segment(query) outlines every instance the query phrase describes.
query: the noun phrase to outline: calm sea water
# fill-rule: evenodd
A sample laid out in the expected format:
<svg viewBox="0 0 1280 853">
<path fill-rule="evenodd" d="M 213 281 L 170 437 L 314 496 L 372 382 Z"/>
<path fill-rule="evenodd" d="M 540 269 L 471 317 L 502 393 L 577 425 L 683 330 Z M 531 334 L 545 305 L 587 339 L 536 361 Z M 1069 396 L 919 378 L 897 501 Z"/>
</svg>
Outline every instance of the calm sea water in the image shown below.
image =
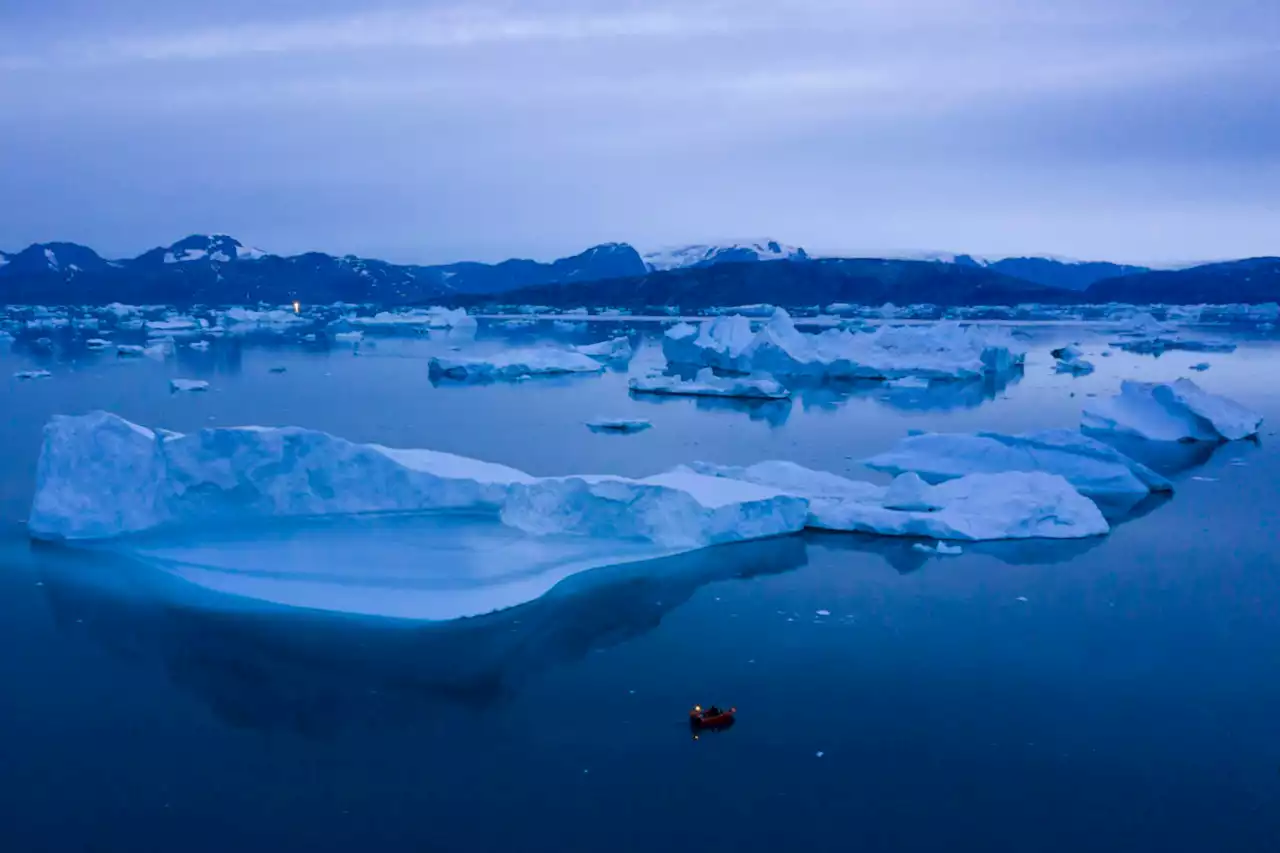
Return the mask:
<svg viewBox="0 0 1280 853">
<path fill-rule="evenodd" d="M 628 398 L 623 375 L 473 387 L 430 383 L 424 358 L 451 342 L 391 339 L 359 350 L 228 341 L 160 363 L 60 349 L 48 356 L 0 346 L 0 848 L 7 851 L 508 850 L 1280 851 L 1280 570 L 1276 565 L 1280 463 L 1273 438 L 1153 459 L 1177 480 L 1176 495 L 1088 543 L 975 545 L 958 558 L 927 558 L 898 541 L 839 536 L 780 539 L 672 558 L 638 573 L 609 569 L 509 613 L 451 629 L 287 611 L 215 608 L 138 587 L 108 560 L 28 545 L 23 530 L 42 426 L 50 415 L 106 408 L 144 424 L 185 431 L 212 425 L 298 424 L 365 441 L 440 449 L 515 465 L 537 474 L 604 472 L 645 475 L 691 459 L 740 464 L 776 457 L 861 476 L 857 460 L 888 447 L 910 429 L 1012 431 L 1075 424 L 1086 395 L 1114 392 L 1123 377 L 1170 379 L 1187 375 L 1280 421 L 1280 348 L 1244 337 L 1236 354 L 1095 357 L 1100 372 L 1084 379 L 1052 375 L 1049 348 L 1076 339 L 1096 355 L 1106 335 L 1086 327 L 1034 328 L 1025 376 L 1008 386 L 889 392 L 875 386 L 806 391 L 792 405 L 752 406 Z M 683 717 L 693 702 L 736 704 L 741 722 L 722 735 L 692 739 Z M 634 436 L 594 435 L 581 424 L 596 415 L 648 417 L 655 428 Z M 168 377 L 208 378 L 208 394 L 170 394 Z M 9 374 L 40 365 L 54 378 L 20 383 Z"/>
</svg>

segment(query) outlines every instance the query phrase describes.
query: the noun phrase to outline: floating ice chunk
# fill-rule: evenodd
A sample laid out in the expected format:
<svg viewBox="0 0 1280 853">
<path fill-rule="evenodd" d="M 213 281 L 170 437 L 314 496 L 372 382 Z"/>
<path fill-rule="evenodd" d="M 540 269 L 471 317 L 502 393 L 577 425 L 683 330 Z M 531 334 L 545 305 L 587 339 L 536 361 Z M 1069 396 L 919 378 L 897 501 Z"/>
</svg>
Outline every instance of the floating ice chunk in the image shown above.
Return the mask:
<svg viewBox="0 0 1280 853">
<path fill-rule="evenodd" d="M 169 525 L 223 524 L 269 518 L 454 509 L 497 511 L 513 483 L 533 481 L 529 475 L 507 467 L 428 450 L 400 450 L 351 442 L 321 432 L 295 428 L 242 427 L 163 436 L 109 413 L 97 412 L 82 416 L 56 416 L 45 428 L 29 529 L 36 538 L 92 539 L 117 536 Z"/>
<path fill-rule="evenodd" d="M 1107 533 L 1110 528 L 1096 505 L 1059 476 L 1040 472 L 1009 472 L 994 474 L 972 474 L 934 486 L 909 481 L 890 496 L 893 489 L 808 469 L 790 462 L 766 462 L 740 469 L 699 463 L 689 467 L 696 472 L 770 486 L 809 499 L 808 526 L 817 529 L 970 541 L 1030 538 L 1079 538 Z M 907 505 L 934 507 L 925 511 L 894 509 L 906 492 L 915 493 Z"/>
<path fill-rule="evenodd" d="M 907 377 L 884 381 L 884 388 L 905 389 L 928 389 L 930 386 L 930 382 L 926 377 L 907 376 Z"/>
<path fill-rule="evenodd" d="M 109 340 L 98 338 L 90 338 L 85 341 L 86 348 L 90 350 L 102 350 L 110 347 L 111 343 Z"/>
<path fill-rule="evenodd" d="M 183 316 L 175 316 L 161 320 L 149 320 L 145 322 L 145 327 L 149 334 L 154 334 L 158 333 L 167 334 L 182 332 L 198 332 L 202 327 L 201 323 L 194 318 Z"/>
<path fill-rule="evenodd" d="M 198 340 L 188 344 L 189 348 L 196 351 L 207 351 L 210 347 L 210 342 L 206 340 Z"/>
<path fill-rule="evenodd" d="M 1129 435 L 1156 441 L 1208 441 L 1237 440 L 1256 435 L 1262 421 L 1262 416 L 1231 400 L 1204 391 L 1192 381 L 1184 378 L 1170 384 L 1125 381 L 1118 396 L 1093 401 L 1084 409 L 1081 427 L 1091 430 Z"/>
<path fill-rule="evenodd" d="M 939 541 L 934 547 L 924 543 L 916 543 L 912 546 L 913 550 L 924 553 L 943 556 L 958 555 L 963 554 L 963 547 L 951 545 L 945 542 Z"/>
<path fill-rule="evenodd" d="M 562 320 L 557 320 L 552 323 L 553 328 L 560 332 L 569 333 L 578 333 L 586 331 L 587 327 L 587 323 Z"/>
<path fill-rule="evenodd" d="M 1083 354 L 1078 347 L 1072 345 L 1051 351 L 1055 359 L 1057 359 L 1056 370 L 1060 373 L 1069 373 L 1077 375 L 1084 375 L 1094 372 L 1095 366 L 1090 362 L 1083 358 Z"/>
<path fill-rule="evenodd" d="M 1139 499 L 1153 491 L 1171 491 L 1173 485 L 1162 476 L 1107 445 L 1073 430 L 1058 429 L 1018 435 L 992 433 L 960 434 L 935 433 L 907 436 L 894 449 L 865 460 L 865 464 L 872 469 L 895 474 L 914 471 L 929 482 L 939 482 L 976 473 L 1024 472 L 1041 471 L 1062 476 L 1087 497 L 1109 499 Z"/>
<path fill-rule="evenodd" d="M 346 331 L 344 332 L 338 332 L 333 335 L 333 341 L 341 343 L 357 343 L 363 340 L 364 333 L 360 331 Z"/>
<path fill-rule="evenodd" d="M 192 392 L 207 391 L 209 387 L 209 383 L 204 380 L 178 379 L 170 379 L 170 389 L 174 392 Z"/>
<path fill-rule="evenodd" d="M 1008 372 L 1020 365 L 1026 354 L 1006 332 L 950 323 L 918 327 L 893 327 L 862 333 L 833 329 L 814 335 L 799 332 L 786 311 L 779 308 L 757 333 L 750 320 L 740 315 L 718 317 L 704 323 L 695 335 L 679 325 L 664 336 L 663 351 L 669 363 L 712 367 L 741 373 L 762 372 L 783 376 L 802 376 L 820 378 L 869 378 L 892 379 L 908 376 L 947 379 L 977 378 L 990 373 Z"/>
<path fill-rule="evenodd" d="M 170 352 L 170 345 L 166 342 L 156 342 L 146 346 L 122 344 L 116 346 L 117 357 L 146 357 L 155 360 L 164 360 Z"/>
<path fill-rule="evenodd" d="M 650 421 L 641 419 L 603 418 L 587 422 L 587 426 L 594 431 L 601 432 L 634 433 L 649 429 L 652 425 Z"/>
<path fill-rule="evenodd" d="M 255 328 L 266 330 L 277 330 L 311 322 L 308 318 L 302 316 L 291 309 L 282 308 L 267 310 L 258 310 L 239 307 L 233 307 L 217 314 L 218 325 L 228 327 L 234 334 Z"/>
<path fill-rule="evenodd" d="M 549 347 L 505 350 L 491 355 L 466 355 L 450 357 L 434 357 L 430 359 L 429 368 L 431 375 L 475 381 L 506 379 L 543 375 L 580 374 L 601 373 L 605 368 L 601 363 L 590 357 L 577 352 Z"/>
<path fill-rule="evenodd" d="M 31 380 L 51 377 L 52 375 L 48 370 L 36 369 L 34 370 L 18 371 L 13 374 L 14 378 L 21 380 Z"/>
<path fill-rule="evenodd" d="M 594 344 L 584 345 L 574 347 L 575 352 L 595 358 L 611 361 L 622 361 L 630 359 L 634 352 L 630 341 L 627 337 L 622 336 Z"/>
<path fill-rule="evenodd" d="M 1211 366 L 1208 362 L 1201 362 L 1194 365 L 1192 365 L 1190 369 L 1199 372 L 1203 372 L 1209 370 Z"/>
<path fill-rule="evenodd" d="M 675 376 L 653 375 L 630 378 L 629 387 L 633 393 L 644 394 L 778 400 L 790 398 L 790 391 L 771 378 L 722 378 L 715 376 L 711 368 L 704 368 L 698 372 L 694 381 L 687 381 Z"/>
</svg>

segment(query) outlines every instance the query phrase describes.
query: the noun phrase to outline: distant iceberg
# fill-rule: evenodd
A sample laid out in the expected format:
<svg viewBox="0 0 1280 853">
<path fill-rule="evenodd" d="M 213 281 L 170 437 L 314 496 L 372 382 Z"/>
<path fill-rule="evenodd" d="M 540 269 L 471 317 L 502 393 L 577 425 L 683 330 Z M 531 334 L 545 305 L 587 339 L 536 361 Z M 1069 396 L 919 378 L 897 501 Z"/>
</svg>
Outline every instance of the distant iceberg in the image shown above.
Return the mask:
<svg viewBox="0 0 1280 853">
<path fill-rule="evenodd" d="M 459 355 L 451 357 L 431 357 L 429 364 L 430 375 L 475 381 L 503 379 L 516 379 L 533 376 L 601 373 L 605 368 L 599 361 L 582 353 L 550 347 L 507 350 L 488 355 Z"/>
<path fill-rule="evenodd" d="M 593 344 L 574 346 L 574 351 L 587 356 L 608 361 L 622 361 L 629 360 L 633 355 L 633 348 L 629 338 L 622 336 Z"/>
<path fill-rule="evenodd" d="M 740 315 L 720 316 L 697 327 L 682 323 L 665 332 L 662 350 L 669 364 L 703 366 L 741 373 L 763 372 L 779 376 L 830 379 L 895 379 L 910 376 L 941 379 L 970 379 L 1014 370 L 1025 360 L 1025 350 L 1004 330 L 985 329 L 948 322 L 922 326 L 884 327 L 868 333 L 831 329 L 815 335 L 798 331 L 787 312 L 779 308 L 757 332 L 748 318 Z"/>
<path fill-rule="evenodd" d="M 715 375 L 711 368 L 702 368 L 691 382 L 677 376 L 653 375 L 632 377 L 628 382 L 631 393 L 657 395 L 734 398 L 757 400 L 781 400 L 790 398 L 790 391 L 771 378 L 722 378 Z"/>
<path fill-rule="evenodd" d="M 1257 435 L 1263 417 L 1235 401 L 1203 391 L 1195 382 L 1184 378 L 1170 384 L 1124 381 L 1120 394 L 1112 398 L 1095 400 L 1085 407 L 1082 417 L 1082 427 L 1087 430 L 1132 436 L 1155 441 L 1232 441 Z"/>
<path fill-rule="evenodd" d="M 1045 472 L 1063 477 L 1085 496 L 1109 500 L 1140 499 L 1152 492 L 1172 491 L 1172 483 L 1154 471 L 1105 444 L 1073 430 L 1056 429 L 1017 435 L 983 432 L 972 434 L 929 433 L 905 438 L 892 450 L 874 456 L 864 462 L 869 468 L 893 474 L 916 473 L 929 482 L 940 482 L 976 473 Z"/>
<path fill-rule="evenodd" d="M 209 387 L 208 381 L 203 380 L 181 379 L 170 379 L 170 389 L 174 392 L 196 392 L 207 391 Z"/>
<path fill-rule="evenodd" d="M 474 329 L 478 322 L 463 309 L 450 309 L 436 306 L 424 309 L 416 309 L 405 311 L 390 311 L 380 312 L 371 316 L 349 316 L 340 321 L 350 325 L 369 329 L 407 327 L 418 327 L 430 329 Z"/>
</svg>

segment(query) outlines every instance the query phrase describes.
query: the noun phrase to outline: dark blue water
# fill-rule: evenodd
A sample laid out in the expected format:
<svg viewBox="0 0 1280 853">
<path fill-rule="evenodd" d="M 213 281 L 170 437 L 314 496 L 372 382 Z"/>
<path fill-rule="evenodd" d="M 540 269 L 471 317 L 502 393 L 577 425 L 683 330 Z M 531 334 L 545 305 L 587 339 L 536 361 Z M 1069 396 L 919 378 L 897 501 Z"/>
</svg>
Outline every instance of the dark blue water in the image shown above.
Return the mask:
<svg viewBox="0 0 1280 853">
<path fill-rule="evenodd" d="M 1269 438 L 1167 463 L 1180 487 L 1174 497 L 1093 542 L 970 546 L 960 558 L 931 559 L 896 541 L 832 535 L 754 543 L 665 560 L 644 570 L 600 569 L 516 610 L 452 626 L 425 626 L 292 611 L 217 608 L 158 593 L 124 564 L 26 544 L 21 528 L 43 421 L 52 413 L 108 408 L 146 424 L 188 431 L 207 425 L 302 423 L 357 439 L 462 452 L 548 474 L 600 470 L 642 475 L 694 458 L 735 464 L 779 457 L 843 472 L 911 429 L 1020 429 L 1074 424 L 1084 394 L 1114 390 L 1121 376 L 1178 377 L 1194 361 L 1215 364 L 1199 382 L 1280 419 L 1273 347 L 1253 341 L 1231 356 L 1098 359 L 1100 374 L 1077 380 L 1048 374 L 1047 347 L 1081 331 L 1041 331 L 1021 382 L 931 399 L 886 397 L 872 388 L 812 393 L 769 417 L 752 408 L 629 401 L 622 376 L 480 387 L 432 386 L 421 358 L 429 344 L 390 341 L 371 353 L 225 343 L 163 364 L 58 354 L 49 363 L 53 379 L 21 384 L 6 377 L 37 362 L 23 351 L 0 356 L 1 407 L 0 538 L 0 849 L 20 851 L 505 850 L 1280 851 L 1280 573 L 1275 564 L 1280 459 Z M 736 704 L 741 720 L 730 732 L 693 740 L 683 718 L 693 702 Z M 635 436 L 593 435 L 580 422 L 600 414 L 649 417 L 655 429 Z M 208 395 L 169 395 L 167 376 L 211 379 Z"/>
</svg>

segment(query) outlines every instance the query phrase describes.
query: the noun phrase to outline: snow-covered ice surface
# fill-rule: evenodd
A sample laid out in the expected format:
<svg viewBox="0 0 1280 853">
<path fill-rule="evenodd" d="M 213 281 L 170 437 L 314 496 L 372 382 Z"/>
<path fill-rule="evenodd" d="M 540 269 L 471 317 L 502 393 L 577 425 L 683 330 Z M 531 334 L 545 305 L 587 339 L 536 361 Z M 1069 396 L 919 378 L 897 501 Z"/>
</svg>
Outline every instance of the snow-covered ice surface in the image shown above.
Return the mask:
<svg viewBox="0 0 1280 853">
<path fill-rule="evenodd" d="M 1096 504 L 1079 493 L 1066 479 L 1050 473 L 1012 471 L 994 474 L 972 474 L 931 486 L 912 473 L 901 474 L 887 487 L 808 469 L 791 462 L 772 461 L 741 468 L 703 464 L 690 465 L 692 471 L 766 486 L 809 499 L 808 526 L 815 529 L 971 541 L 1035 538 L 1065 539 L 1090 537 L 1107 533 L 1111 529 Z"/>
<path fill-rule="evenodd" d="M 984 432 L 972 434 L 931 433 L 906 437 L 892 450 L 876 455 L 864 462 L 869 468 L 894 474 L 913 472 L 933 483 L 977 473 L 1028 472 L 1040 471 L 1062 476 L 1082 493 L 1091 497 L 1110 500 L 1140 499 L 1155 491 L 1171 491 L 1172 485 L 1167 479 L 1104 443 L 1073 430 L 1056 429 L 1018 435 Z"/>
<path fill-rule="evenodd" d="M 606 368 L 600 361 L 582 353 L 552 347 L 506 350 L 492 354 L 462 354 L 450 357 L 431 357 L 428 369 L 432 375 L 454 379 L 476 381 L 516 379 L 529 376 L 600 373 Z"/>
<path fill-rule="evenodd" d="M 1156 441 L 1233 441 L 1257 435 L 1263 416 L 1227 398 L 1204 391 L 1190 379 L 1183 378 L 1171 383 L 1124 381 L 1119 395 L 1092 400 L 1083 410 L 1081 427 L 1092 431 L 1125 435 Z"/>
<path fill-rule="evenodd" d="M 886 326 L 867 333 L 830 329 L 816 335 L 799 332 L 787 311 L 778 309 L 757 332 L 749 318 L 739 315 L 720 316 L 704 322 L 699 328 L 685 323 L 668 330 L 662 342 L 667 362 L 677 365 L 704 366 L 742 373 L 762 372 L 779 376 L 824 379 L 893 379 L 911 376 L 941 379 L 969 379 L 1014 371 L 1025 359 L 1025 350 L 1005 331 L 947 322 L 923 326 Z"/>
<path fill-rule="evenodd" d="M 702 368 L 693 380 L 685 380 L 677 376 L 653 375 L 630 377 L 629 386 L 632 393 L 657 395 L 680 396 L 713 397 L 764 400 L 781 400 L 790 398 L 790 391 L 771 378 L 724 378 L 716 376 L 711 368 Z"/>
</svg>

